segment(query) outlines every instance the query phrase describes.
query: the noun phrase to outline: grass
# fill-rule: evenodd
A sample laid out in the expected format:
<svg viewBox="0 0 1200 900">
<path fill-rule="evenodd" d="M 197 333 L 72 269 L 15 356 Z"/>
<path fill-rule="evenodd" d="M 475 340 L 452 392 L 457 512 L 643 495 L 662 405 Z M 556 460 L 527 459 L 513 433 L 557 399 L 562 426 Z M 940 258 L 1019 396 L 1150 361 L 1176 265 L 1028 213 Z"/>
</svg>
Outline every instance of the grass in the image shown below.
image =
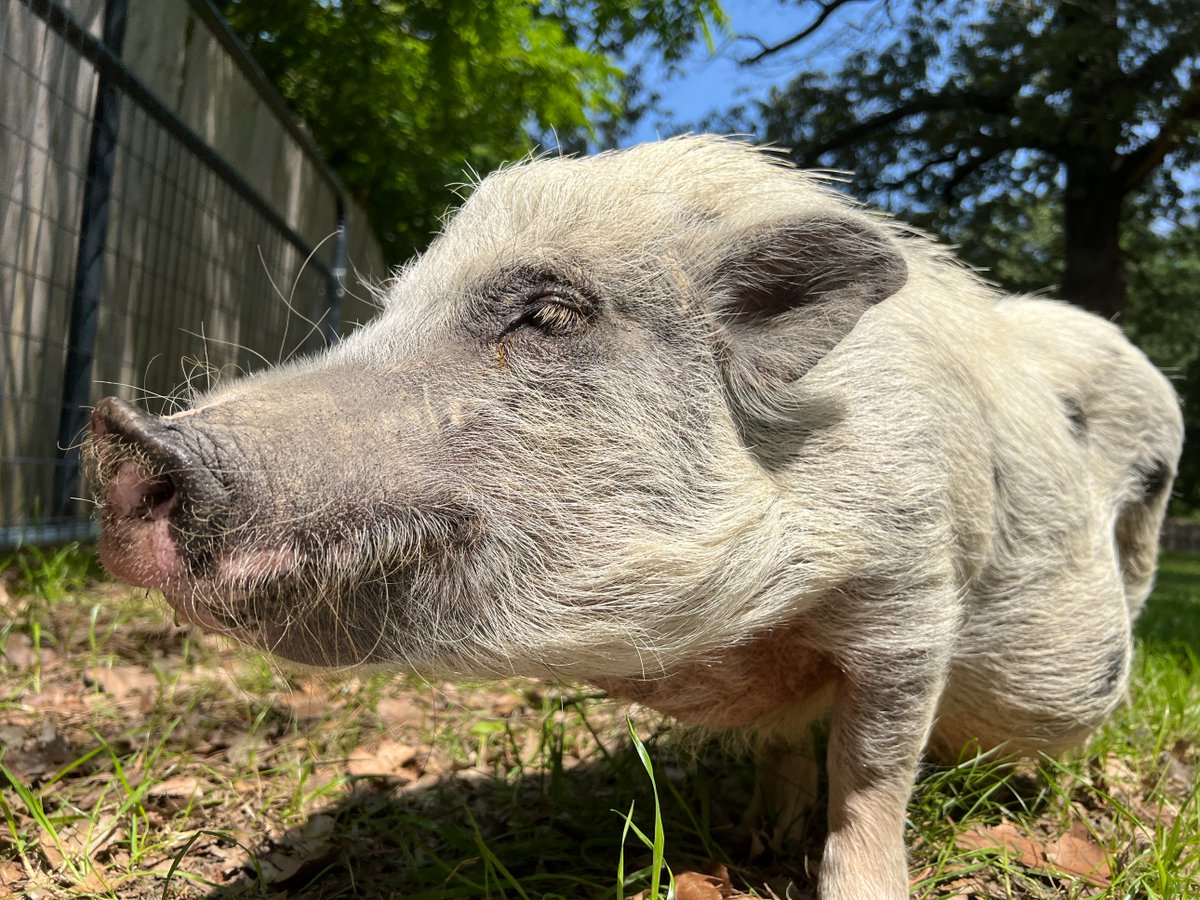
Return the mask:
<svg viewBox="0 0 1200 900">
<path fill-rule="evenodd" d="M 434 683 L 407 678 L 326 681 L 289 675 L 261 657 L 171 624 L 157 601 L 101 579 L 89 552 L 69 547 L 0 559 L 0 896 L 160 898 L 315 897 L 705 898 L 717 895 L 807 897 L 822 837 L 817 823 L 792 855 L 750 857 L 750 839 L 736 824 L 755 786 L 751 766 L 709 748 L 685 757 L 659 718 L 599 699 L 583 687 Z M 1013 770 L 975 759 L 924 774 L 909 810 L 912 885 L 916 897 L 1165 898 L 1200 896 L 1200 660 L 1200 557 L 1168 556 L 1140 629 L 1133 698 L 1081 752 Z"/>
</svg>

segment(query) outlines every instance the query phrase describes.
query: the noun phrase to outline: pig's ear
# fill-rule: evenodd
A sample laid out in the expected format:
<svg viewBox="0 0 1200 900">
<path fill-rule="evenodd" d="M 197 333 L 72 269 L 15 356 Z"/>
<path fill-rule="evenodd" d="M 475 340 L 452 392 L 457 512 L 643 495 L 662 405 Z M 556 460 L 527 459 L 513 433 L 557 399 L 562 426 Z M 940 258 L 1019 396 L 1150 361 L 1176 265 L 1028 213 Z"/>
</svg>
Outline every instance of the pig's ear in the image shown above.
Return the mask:
<svg viewBox="0 0 1200 900">
<path fill-rule="evenodd" d="M 716 274 L 721 361 L 728 387 L 737 396 L 747 400 L 797 380 L 847 335 L 867 309 L 898 291 L 907 281 L 907 268 L 899 246 L 891 236 L 865 218 L 820 214 L 759 226 L 734 244 Z"/>
</svg>

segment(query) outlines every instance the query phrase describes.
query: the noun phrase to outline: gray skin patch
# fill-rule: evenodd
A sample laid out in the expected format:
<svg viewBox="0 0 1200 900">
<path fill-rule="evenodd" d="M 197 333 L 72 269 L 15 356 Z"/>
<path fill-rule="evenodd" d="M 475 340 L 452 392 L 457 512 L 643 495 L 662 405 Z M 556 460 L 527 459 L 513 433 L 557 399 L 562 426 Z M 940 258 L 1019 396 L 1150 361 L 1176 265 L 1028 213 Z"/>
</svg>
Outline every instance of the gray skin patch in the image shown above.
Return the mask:
<svg viewBox="0 0 1200 900">
<path fill-rule="evenodd" d="M 1098 697 L 1108 697 L 1121 686 L 1125 672 L 1126 654 L 1124 646 L 1114 648 L 1110 651 L 1100 678 L 1097 681 L 1097 687 L 1095 692 Z"/>
<path fill-rule="evenodd" d="M 1165 489 L 1170 479 L 1170 471 L 1168 465 L 1160 459 L 1146 464 L 1139 463 L 1134 465 L 1134 471 L 1141 484 L 1143 501 L 1149 502 L 1160 496 Z"/>
<path fill-rule="evenodd" d="M 1065 411 L 1072 434 L 1079 442 L 1085 442 L 1087 438 L 1088 426 L 1086 417 L 1079 402 L 1075 398 L 1069 397 L 1060 398 Z"/>
</svg>

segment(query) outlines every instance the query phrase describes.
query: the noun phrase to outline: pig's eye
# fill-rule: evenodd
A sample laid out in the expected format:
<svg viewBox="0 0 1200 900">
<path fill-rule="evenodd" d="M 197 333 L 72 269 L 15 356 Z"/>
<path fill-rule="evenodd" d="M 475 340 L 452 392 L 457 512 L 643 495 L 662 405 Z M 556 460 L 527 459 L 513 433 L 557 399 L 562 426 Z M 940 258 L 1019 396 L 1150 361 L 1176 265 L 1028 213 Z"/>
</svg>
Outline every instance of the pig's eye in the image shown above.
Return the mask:
<svg viewBox="0 0 1200 900">
<path fill-rule="evenodd" d="M 530 301 L 518 324 L 531 326 L 551 336 L 564 336 L 576 332 L 584 323 L 584 314 L 567 299 L 557 294 L 548 294 L 537 297 Z"/>
</svg>

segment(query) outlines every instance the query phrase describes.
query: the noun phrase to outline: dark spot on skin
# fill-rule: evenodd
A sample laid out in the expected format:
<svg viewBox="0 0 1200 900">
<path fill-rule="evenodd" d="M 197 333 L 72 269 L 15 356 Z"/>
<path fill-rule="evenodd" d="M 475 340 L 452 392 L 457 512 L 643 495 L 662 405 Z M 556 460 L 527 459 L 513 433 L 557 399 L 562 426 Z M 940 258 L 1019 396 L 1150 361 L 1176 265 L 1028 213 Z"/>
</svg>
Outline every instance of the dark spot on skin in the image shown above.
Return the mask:
<svg viewBox="0 0 1200 900">
<path fill-rule="evenodd" d="M 997 463 L 993 462 L 992 469 L 992 479 L 994 488 L 998 494 L 1004 490 L 1004 483 L 1005 479 L 1000 467 Z"/>
<path fill-rule="evenodd" d="M 1125 670 L 1126 651 L 1124 646 L 1112 648 L 1109 653 L 1101 677 L 1097 680 L 1096 697 L 1107 697 L 1117 690 L 1122 683 Z"/>
<path fill-rule="evenodd" d="M 1073 436 L 1081 442 L 1086 441 L 1088 427 L 1086 418 L 1081 406 L 1075 398 L 1069 397 L 1060 398 L 1065 411 Z"/>
<path fill-rule="evenodd" d="M 1139 463 L 1134 465 L 1134 475 L 1140 480 L 1143 500 L 1148 503 L 1160 496 L 1165 489 L 1170 477 L 1169 468 L 1165 462 L 1160 460 L 1145 464 Z"/>
</svg>

